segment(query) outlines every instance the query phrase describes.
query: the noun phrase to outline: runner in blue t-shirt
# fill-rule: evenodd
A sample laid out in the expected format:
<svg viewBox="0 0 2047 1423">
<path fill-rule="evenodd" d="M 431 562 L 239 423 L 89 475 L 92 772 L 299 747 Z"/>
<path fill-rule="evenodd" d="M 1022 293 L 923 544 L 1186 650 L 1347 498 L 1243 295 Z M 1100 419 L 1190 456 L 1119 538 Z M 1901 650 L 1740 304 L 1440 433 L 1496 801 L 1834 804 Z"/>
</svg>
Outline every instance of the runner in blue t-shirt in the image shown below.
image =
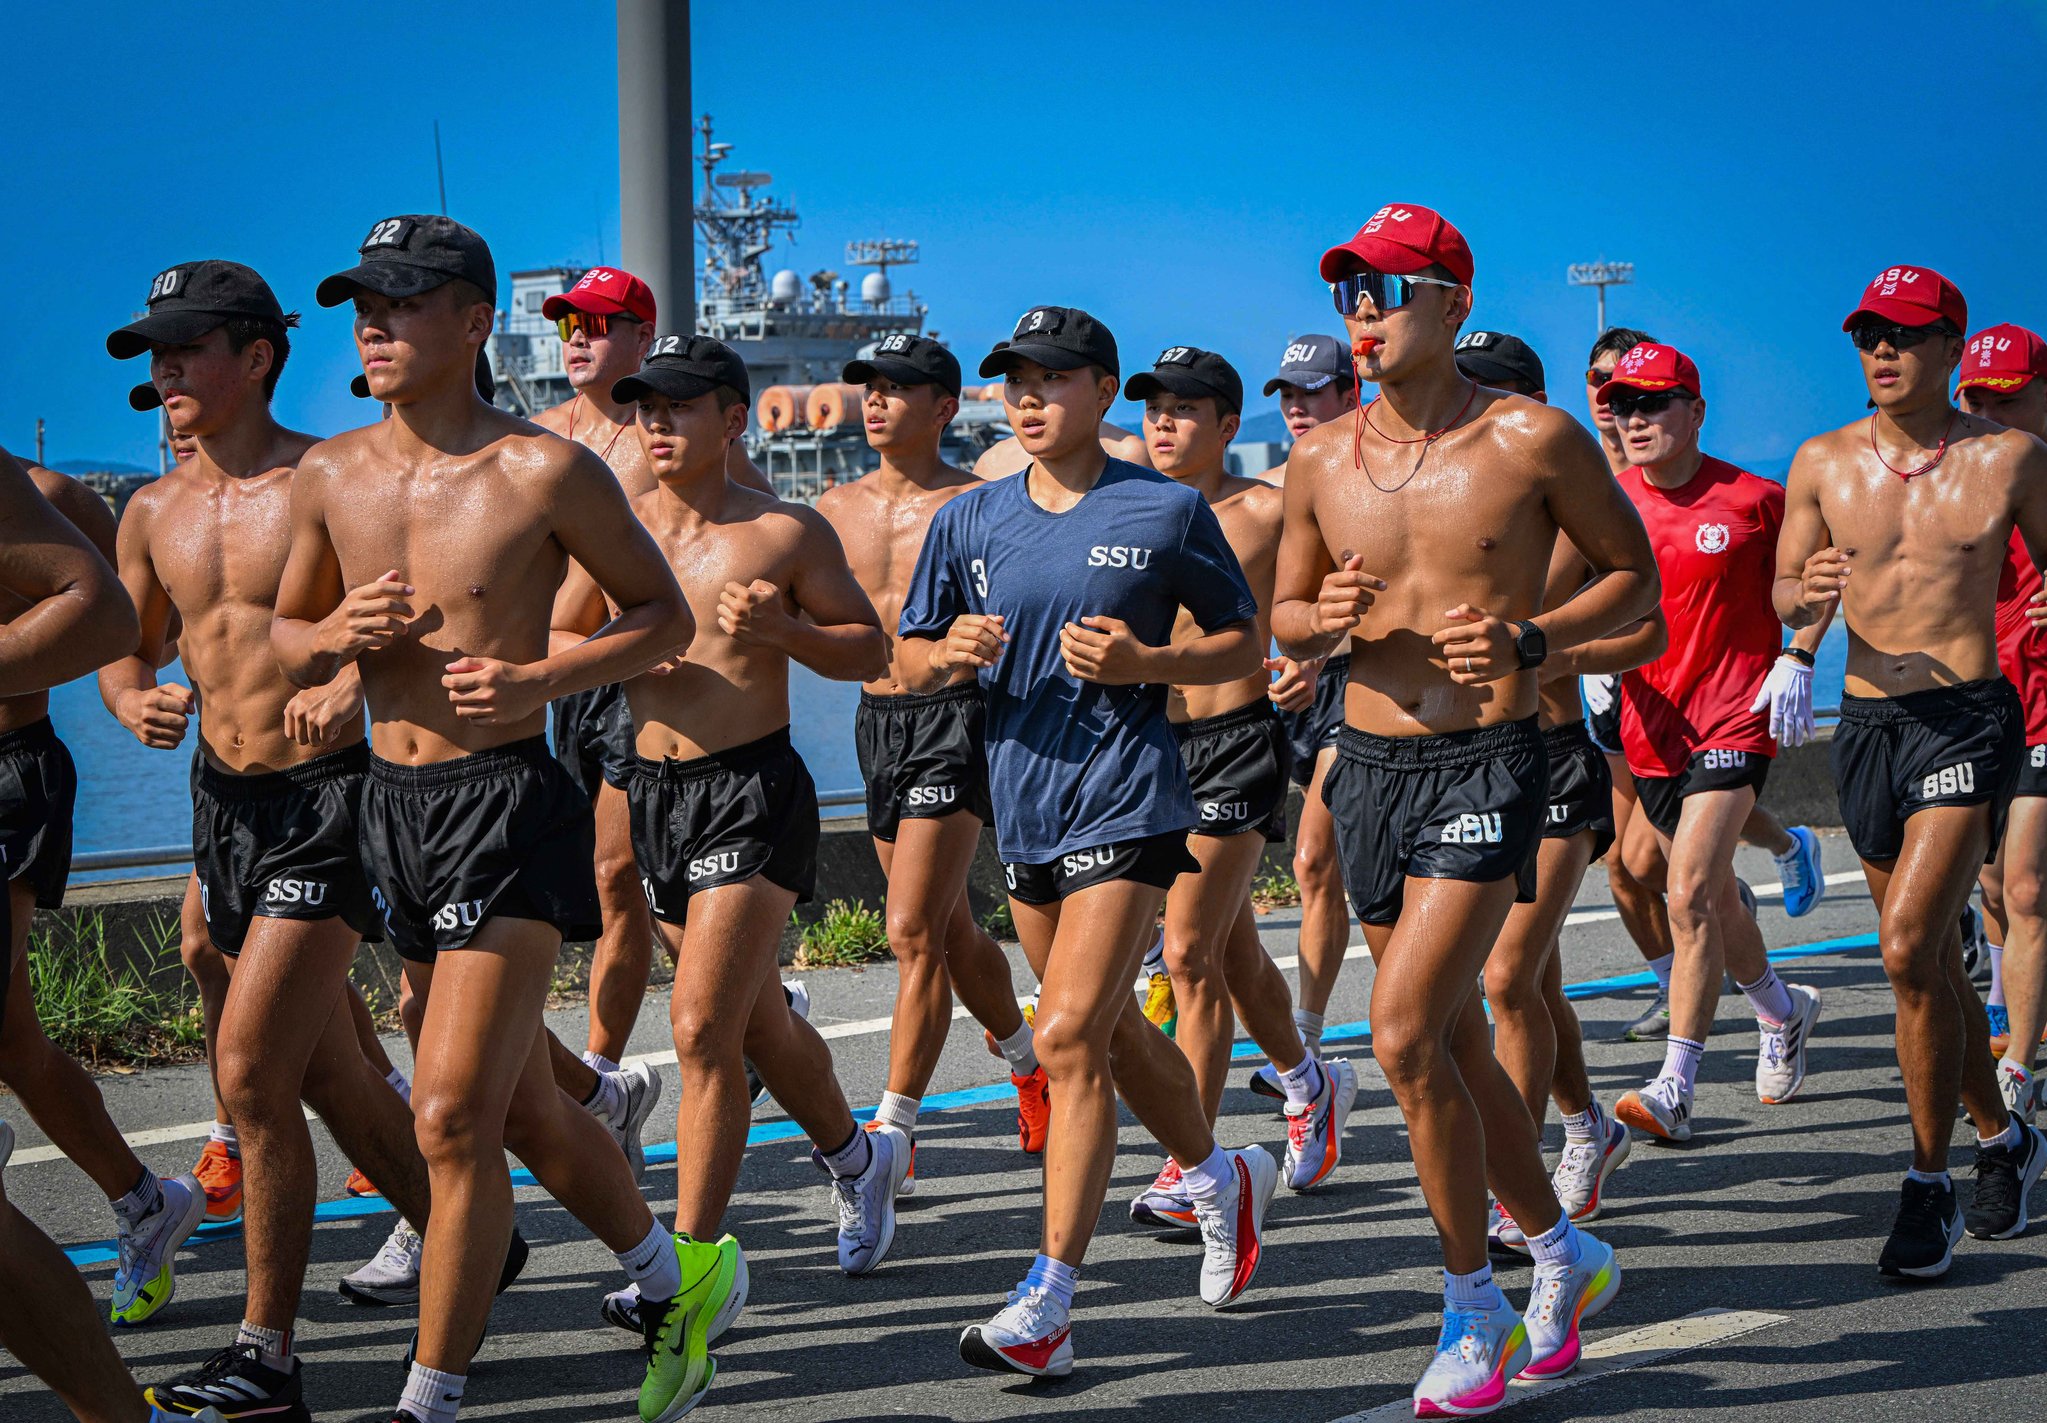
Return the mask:
<svg viewBox="0 0 2047 1423">
<path fill-rule="evenodd" d="M 1037 307 L 980 367 L 982 376 L 1003 375 L 1008 419 L 1033 462 L 1024 472 L 956 498 L 934 516 L 900 621 L 899 666 L 914 691 L 939 686 L 959 667 L 975 667 L 988 693 L 987 742 L 995 823 L 1019 937 L 1041 982 L 1036 1051 L 1053 1084 L 1041 1253 L 1003 1311 L 962 1335 L 961 1356 L 981 1368 L 1064 1376 L 1073 1368 L 1068 1322 L 1077 1271 L 1104 1202 L 1116 1146 L 1116 1090 L 1181 1167 L 1205 1238 L 1201 1296 L 1214 1306 L 1237 1298 L 1258 1267 L 1262 1218 L 1278 1169 L 1262 1147 L 1226 1152 L 1214 1143 L 1186 1059 L 1142 1017 L 1129 986 L 1173 878 L 1196 867 L 1185 838 L 1197 819 L 1186 772 L 1166 714 L 1166 686 L 1229 682 L 1257 673 L 1263 657 L 1254 599 L 1214 515 L 1198 493 L 1103 452 L 1095 432 L 1118 390 L 1117 348 L 1109 331 L 1079 309 Z M 1204 635 L 1170 646 L 1175 617 L 1184 606 Z"/>
</svg>

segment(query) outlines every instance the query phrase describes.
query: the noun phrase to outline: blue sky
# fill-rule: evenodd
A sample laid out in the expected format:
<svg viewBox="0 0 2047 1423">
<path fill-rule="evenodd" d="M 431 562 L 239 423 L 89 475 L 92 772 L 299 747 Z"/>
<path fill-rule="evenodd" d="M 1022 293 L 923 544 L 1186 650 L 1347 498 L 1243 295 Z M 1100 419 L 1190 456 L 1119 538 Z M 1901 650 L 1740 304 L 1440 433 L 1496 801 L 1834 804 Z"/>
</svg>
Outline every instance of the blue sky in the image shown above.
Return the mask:
<svg viewBox="0 0 2047 1423">
<path fill-rule="evenodd" d="M 2033 173 L 2047 147 L 2047 5 L 2023 3 L 1605 6 L 1300 4 L 754 5 L 698 0 L 694 97 L 745 166 L 766 169 L 805 216 L 796 247 L 772 265 L 836 266 L 847 238 L 914 236 L 925 260 L 898 278 L 930 303 L 930 324 L 970 361 L 1038 302 L 1085 305 L 1113 325 L 1130 370 L 1170 343 L 1219 348 L 1258 386 L 1290 334 L 1334 326 L 1315 258 L 1386 201 L 1425 202 L 1457 221 L 1476 252 L 1476 324 L 1520 333 L 1544 356 L 1555 395 L 1577 410 L 1593 295 L 1564 285 L 1565 265 L 1602 256 L 1635 262 L 1638 285 L 1614 291 L 1610 315 L 1681 345 L 1700 362 L 1710 403 L 1708 445 L 1727 456 L 1767 463 L 1862 409 L 1861 381 L 1839 322 L 1875 270 L 1900 260 L 1937 266 L 1963 287 L 1975 319 L 2047 326 L 2047 189 Z M 62 7 L 28 6 L 8 24 L 13 66 L 0 257 L 30 318 L 0 394 L 0 444 L 31 452 L 37 416 L 49 421 L 49 456 L 154 463 L 155 426 L 123 399 L 145 363 L 113 363 L 101 342 L 141 304 L 151 275 L 175 261 L 230 256 L 259 268 L 307 320 L 279 392 L 279 417 L 320 434 L 362 421 L 345 315 L 315 308 L 311 292 L 381 215 L 436 207 L 431 122 L 443 128 L 450 211 L 491 240 L 500 270 L 618 257 L 614 11 L 608 3 L 152 5 L 112 0 L 81 21 Z"/>
</svg>

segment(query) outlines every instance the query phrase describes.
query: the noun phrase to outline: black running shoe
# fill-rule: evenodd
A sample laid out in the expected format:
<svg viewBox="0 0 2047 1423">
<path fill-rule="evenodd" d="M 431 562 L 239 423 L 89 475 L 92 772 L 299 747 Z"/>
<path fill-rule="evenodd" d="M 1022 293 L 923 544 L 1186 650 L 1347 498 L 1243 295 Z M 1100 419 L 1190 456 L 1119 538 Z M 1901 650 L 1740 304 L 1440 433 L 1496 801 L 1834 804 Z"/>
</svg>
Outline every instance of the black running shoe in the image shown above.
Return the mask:
<svg viewBox="0 0 2047 1423">
<path fill-rule="evenodd" d="M 516 1227 L 512 1234 L 506 1259 L 496 1291 L 499 1296 L 519 1277 L 529 1257 L 530 1247 Z M 404 1364 L 408 1373 L 415 1362 L 420 1333 L 415 1327 L 404 1356 Z M 481 1350 L 489 1332 L 489 1319 L 486 1315 L 483 1331 L 472 1351 L 472 1356 Z"/>
<path fill-rule="evenodd" d="M 1975 1164 L 1976 1186 L 1966 1217 L 1968 1234 L 1979 1239 L 2008 1239 L 2023 1233 L 2028 1223 L 2027 1197 L 2047 1164 L 2047 1141 L 2037 1129 L 2018 1121 L 2022 1141 L 2017 1147 L 1977 1145 Z"/>
<path fill-rule="evenodd" d="M 1951 1264 L 1953 1247 L 1961 1239 L 1963 1228 L 1952 1187 L 1907 1179 L 1903 1183 L 1899 1213 L 1879 1259 L 1879 1273 L 1893 1278 L 1935 1279 L 1944 1274 Z"/>
<path fill-rule="evenodd" d="M 149 1390 L 146 1400 L 168 1415 L 193 1417 L 210 1408 L 223 1420 L 258 1420 L 262 1423 L 311 1423 L 311 1416 L 303 1401 L 299 1365 L 295 1358 L 289 1373 L 263 1365 L 257 1345 L 238 1341 L 214 1354 L 194 1371 Z"/>
</svg>

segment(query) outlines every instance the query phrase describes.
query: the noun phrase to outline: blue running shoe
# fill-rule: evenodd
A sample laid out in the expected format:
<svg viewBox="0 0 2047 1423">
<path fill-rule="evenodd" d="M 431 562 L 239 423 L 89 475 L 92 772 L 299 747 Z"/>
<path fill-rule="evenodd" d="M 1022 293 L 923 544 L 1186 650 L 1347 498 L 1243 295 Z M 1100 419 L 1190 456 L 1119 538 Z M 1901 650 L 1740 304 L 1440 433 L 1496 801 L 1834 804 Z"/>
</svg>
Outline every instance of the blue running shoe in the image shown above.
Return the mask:
<svg viewBox="0 0 2047 1423">
<path fill-rule="evenodd" d="M 2010 1030 L 2007 1006 L 2003 1004 L 1987 1004 L 1985 1009 L 1988 1021 L 1991 1051 L 1995 1055 L 2001 1057 L 2009 1044 Z"/>
<path fill-rule="evenodd" d="M 1785 911 L 1791 918 L 1799 918 L 1807 914 L 1824 898 L 1825 884 L 1822 867 L 1822 846 L 1814 832 L 1805 826 L 1794 826 L 1787 829 L 1794 842 L 1793 848 L 1774 860 L 1783 888 Z"/>
</svg>

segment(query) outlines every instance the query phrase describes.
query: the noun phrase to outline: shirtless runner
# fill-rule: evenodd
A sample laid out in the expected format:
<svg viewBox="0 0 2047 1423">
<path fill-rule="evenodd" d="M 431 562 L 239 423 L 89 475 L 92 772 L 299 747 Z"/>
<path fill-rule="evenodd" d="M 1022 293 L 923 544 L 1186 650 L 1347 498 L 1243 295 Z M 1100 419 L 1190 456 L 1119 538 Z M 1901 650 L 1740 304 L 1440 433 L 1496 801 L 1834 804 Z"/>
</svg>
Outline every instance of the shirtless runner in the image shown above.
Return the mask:
<svg viewBox="0 0 2047 1423">
<path fill-rule="evenodd" d="M 1839 604 L 1849 636 L 1845 690 L 1831 757 L 1845 822 L 1878 910 L 1880 948 L 1897 1003 L 1896 1041 L 1913 1133 L 1913 1158 L 1878 1269 L 1885 1275 L 1928 1280 L 1946 1273 L 1965 1225 L 1946 1166 L 1958 1097 L 1974 1124 L 1976 1188 L 1965 1219 L 1970 1235 L 2001 1240 L 2026 1229 L 2029 1193 L 2047 1162 L 2047 1138 L 2014 1116 L 2000 1093 L 1985 1012 L 1962 966 L 1958 918 L 1980 868 L 1995 855 L 2024 759 L 2025 713 L 1998 663 L 1997 595 L 2015 528 L 2037 567 L 2047 555 L 2047 448 L 2035 436 L 1954 409 L 1947 384 L 1963 355 L 1967 305 L 1953 283 L 1926 267 L 1894 266 L 1876 275 L 1846 321 L 1875 410 L 1804 444 L 1791 465 L 1776 567 L 1775 606 L 1788 626 L 1806 628 Z M 2037 596 L 2030 619 L 2044 621 Z"/>
<path fill-rule="evenodd" d="M 419 1335 L 395 1423 L 447 1423 L 455 1416 L 514 1234 L 508 1150 L 610 1249 L 650 1302 L 640 1412 L 645 1423 L 677 1417 L 704 1380 L 701 1306 L 721 1270 L 716 1248 L 675 1240 L 654 1220 L 606 1130 L 554 1084 L 542 1011 L 562 938 L 597 931 L 590 804 L 548 752 L 541 729 L 549 699 L 631 676 L 678 651 L 693 629 L 678 589 L 609 470 L 592 453 L 482 402 L 473 383 L 476 354 L 493 329 L 496 274 L 488 249 L 475 232 L 442 216 L 398 215 L 375 223 L 360 248 L 360 264 L 319 284 L 322 305 L 353 303 L 356 344 L 374 397 L 393 406 L 390 418 L 317 445 L 303 456 L 292 489 L 292 542 L 272 625 L 272 646 L 287 677 L 321 687 L 357 662 L 369 708 L 371 752 L 358 825 L 363 860 L 390 937 L 424 1006 L 414 1084 L 415 1126 L 436 1202 L 422 1261 Z M 549 655 L 549 611 L 569 558 L 585 566 L 622 612 L 585 643 Z"/>
<path fill-rule="evenodd" d="M 1516 1373 L 1555 1378 L 1577 1365 L 1580 1323 L 1609 1302 L 1620 1280 L 1612 1250 L 1575 1227 L 1556 1201 L 1526 1104 L 1494 1056 L 1475 983 L 1515 900 L 1531 901 L 1548 785 L 1536 674 L 1550 647 L 1566 649 L 1606 636 L 1651 612 L 1658 587 L 1648 538 L 1582 428 L 1562 412 L 1486 389 L 1457 372 L 1452 345 L 1471 304 L 1472 257 L 1462 235 L 1435 212 L 1413 204 L 1383 207 L 1320 263 L 1376 401 L 1359 415 L 1315 428 L 1291 452 L 1274 633 L 1292 656 L 1325 656 L 1348 639 L 1353 661 L 1338 761 L 1327 784 L 1350 896 L 1377 964 L 1371 1007 L 1374 1052 L 1403 1112 L 1421 1185 L 1444 1247 L 1446 1317 L 1436 1354 L 1413 1393 L 1418 1416 L 1491 1411 Z M 1526 1235 L 1537 1264 L 1526 1322 L 1507 1305 L 1487 1266 L 1487 1183 Z M 1560 529 L 1585 558 L 1593 576 L 1574 598 L 1543 612 L 1545 580 Z"/>
<path fill-rule="evenodd" d="M 1078 308 L 1032 307 L 980 366 L 982 376 L 1003 375 L 1006 412 L 1032 459 L 1026 471 L 951 500 L 932 520 L 900 618 L 898 665 L 912 692 L 933 692 L 973 668 L 987 693 L 991 794 L 1017 935 L 1041 982 L 1037 1048 L 1052 1085 L 1039 1253 L 1002 1310 L 960 1336 L 964 1361 L 991 1370 L 1061 1377 L 1073 1369 L 1070 1316 L 1079 1268 L 1099 1219 L 1115 1155 L 1117 1092 L 1181 1168 L 1203 1235 L 1200 1297 L 1219 1308 L 1249 1289 L 1262 1256 L 1262 1227 L 1278 1168 L 1262 1147 L 1224 1151 L 1205 1118 L 1187 1060 L 1145 1021 L 1128 987 L 1173 880 L 1195 867 L 1185 836 L 1198 823 L 1185 769 L 1166 717 L 1167 685 L 1236 682 L 1258 671 L 1257 605 L 1206 501 L 1162 476 L 1104 453 L 1095 431 L 1121 385 L 1116 341 L 1105 325 Z M 1179 608 L 1189 608 L 1203 633 L 1174 644 L 1170 634 Z"/>
<path fill-rule="evenodd" d="M 355 842 L 355 810 L 365 758 L 359 680 L 351 674 L 316 692 L 300 692 L 278 671 L 268 642 L 272 607 L 289 546 L 292 471 L 314 439 L 279 427 L 269 409 L 295 324 L 258 273 L 238 263 L 205 260 L 167 268 L 152 281 L 148 315 L 107 338 L 116 359 L 149 354 L 152 380 L 174 427 L 198 440 L 196 455 L 133 496 L 120 526 L 120 572 L 142 627 L 137 651 L 100 671 L 102 700 L 143 746 L 177 749 L 197 703 L 203 709 L 193 775 L 193 851 L 207 938 L 232 964 L 212 1070 L 235 1125 L 245 1181 L 246 1304 L 236 1338 L 197 1368 L 152 1389 L 152 1400 L 171 1414 L 224 1405 L 227 1417 L 309 1418 L 292 1337 L 309 1255 L 316 1190 L 314 1145 L 300 1102 L 315 1109 L 349 1159 L 368 1169 L 408 1220 L 425 1223 L 427 1186 L 408 1111 L 360 1049 L 345 984 L 358 942 L 380 932 Z M 156 680 L 173 620 L 190 688 Z"/>
<path fill-rule="evenodd" d="M 1494 1053 L 1518 1088 L 1541 1137 L 1549 1103 L 1556 1101 L 1565 1129 L 1565 1143 L 1551 1181 L 1560 1205 L 1575 1223 L 1588 1221 L 1602 1214 L 1604 1184 L 1631 1151 L 1628 1130 L 1603 1112 L 1588 1078 L 1578 1017 L 1563 992 L 1560 935 L 1589 863 L 1608 851 L 1614 840 L 1609 768 L 1586 733 L 1576 677 L 1633 666 L 1662 650 L 1666 636 L 1658 614 L 1618 634 L 1550 654 L 1541 667 L 1538 719 L 1549 761 L 1547 807 L 1538 854 L 1535 900 L 1514 905 L 1485 966 L 1485 992 L 1494 1023 Z M 1531 346 L 1509 333 L 1467 329 L 1454 347 L 1459 372 L 1486 386 L 1547 404 L 1545 369 Z M 1552 554 L 1542 607 L 1551 610 L 1573 597 L 1591 576 L 1591 569 L 1561 533 Z M 1526 1254 L 1526 1238 L 1509 1215 L 1494 1203 L 1489 1244 Z"/>
<path fill-rule="evenodd" d="M 18 462 L 0 450 L 0 597 L 7 617 L 0 629 L 0 697 L 15 707 L 134 649 L 137 623 L 112 568 L 85 534 L 53 508 Z M 96 1307 L 84 1282 L 55 1244 L 8 1200 L 0 1183 L 0 1347 L 12 1354 L 83 1423 L 162 1423 L 166 1417 L 148 1404 L 95 1315 Z M 23 980 L 12 974 L 0 983 L 0 1011 L 21 1009 L 27 997 Z M 26 931 L 16 915 L 22 897 L 10 893 L 0 904 L 10 946 Z M 72 1066 L 92 1102 L 65 1102 L 65 1109 L 106 1114 L 89 1079 Z M 14 1130 L 0 1118 L 0 1173 L 14 1148 Z"/>
<path fill-rule="evenodd" d="M 886 934 L 899 966 L 887 1084 L 874 1120 L 898 1127 L 913 1144 L 902 1195 L 914 1195 L 916 1116 L 947 1037 L 955 991 L 1009 1065 L 1018 1100 L 1019 1144 L 1028 1155 L 1041 1154 L 1049 1117 L 1048 1082 L 1034 1052 L 1032 1028 L 1019 1009 L 1008 962 L 971 913 L 966 883 L 983 827 L 992 820 L 984 743 L 985 693 L 965 669 L 935 692 L 908 692 L 894 637 L 887 637 L 889 668 L 862 687 L 854 737 L 867 794 L 868 825 L 888 885 Z M 841 379 L 867 388 L 862 410 L 866 440 L 881 458 L 878 471 L 824 492 L 815 506 L 837 532 L 854 576 L 875 607 L 884 631 L 895 628 L 931 519 L 941 507 L 980 482 L 941 460 L 938 443 L 957 409 L 962 377 L 956 356 L 931 338 L 898 333 L 883 339 L 870 357 L 848 363 Z"/>
<path fill-rule="evenodd" d="M 2009 1108 L 2031 1123 L 2040 1097 L 2033 1064 L 2047 1021 L 2047 918 L 2043 918 L 2042 880 L 2047 878 L 2047 631 L 2033 626 L 2026 613 L 2043 580 L 2017 531 L 2013 533 L 1998 587 L 1997 628 L 2000 668 L 2020 693 L 2026 720 L 2026 754 L 1997 856 L 1980 874 L 1984 916 L 1996 934 L 1990 948 L 1993 981 L 1987 1003 L 1991 1052 L 1999 1057 L 1999 1086 Z M 1958 379 L 1957 400 L 1965 413 L 2047 439 L 2047 341 L 2033 331 L 2011 324 L 1981 329 L 1967 344 Z"/>
<path fill-rule="evenodd" d="M 1164 908 L 1165 959 L 1174 987 L 1178 1044 L 1187 1057 L 1211 1129 L 1219 1111 L 1234 1039 L 1232 1008 L 1270 1060 L 1290 1124 L 1281 1173 L 1291 1190 L 1306 1191 L 1324 1182 L 1340 1161 L 1343 1130 L 1357 1094 L 1356 1070 L 1347 1059 L 1320 1064 L 1308 1053 L 1292 1020 L 1286 983 L 1260 941 L 1249 889 L 1268 844 L 1284 842 L 1290 746 L 1274 702 L 1300 712 L 1314 705 L 1313 673 L 1287 658 L 1267 658 L 1248 676 L 1220 684 L 1170 687 L 1166 711 L 1186 767 L 1198 818 L 1186 844 L 1198 868 L 1175 879 Z M 1145 403 L 1144 425 L 1154 469 L 1202 496 L 1216 517 L 1257 603 L 1260 644 L 1270 642 L 1267 622 L 1283 513 L 1283 493 L 1272 485 L 1227 474 L 1226 451 L 1240 424 L 1243 389 L 1239 374 L 1217 352 L 1176 345 L 1125 384 L 1125 396 Z M 1131 1204 L 1133 1219 L 1177 1229 L 1198 1223 L 1178 1165 L 1168 1156 L 1157 1177 Z M 1191 642 L 1203 632 L 1184 607 L 1176 616 L 1173 641 Z"/>
<path fill-rule="evenodd" d="M 729 477 L 728 448 L 745 429 L 749 406 L 748 372 L 731 348 L 709 337 L 663 335 L 640 371 L 613 386 L 612 398 L 637 408 L 637 439 L 658 485 L 632 508 L 678 579 L 699 628 L 687 650 L 626 687 L 637 738 L 625 788 L 646 898 L 676 971 L 669 1008 L 682 1083 L 678 1127 L 676 1238 L 723 1264 L 703 1307 L 721 1329 L 737 1311 L 747 1275 L 739 1243 L 720 1229 L 741 1168 L 750 1118 L 747 1061 L 814 1143 L 813 1158 L 830 1173 L 837 1211 L 839 1265 L 849 1276 L 868 1273 L 887 1256 L 895 1234 L 894 1200 L 909 1163 L 909 1140 L 891 1125 L 863 1132 L 852 1117 L 823 1037 L 791 1009 L 777 978 L 777 952 L 795 904 L 812 896 L 820 831 L 815 785 L 789 737 L 788 678 L 792 660 L 834 681 L 872 680 L 885 668 L 883 640 L 874 611 L 851 574 L 831 527 L 816 511 L 736 484 Z M 562 590 L 563 601 L 594 600 L 600 591 L 579 571 Z M 607 1318 L 639 1310 L 639 1301 L 628 1291 L 607 1301 Z M 705 1388 L 716 1370 L 692 1353 Z"/>
</svg>

